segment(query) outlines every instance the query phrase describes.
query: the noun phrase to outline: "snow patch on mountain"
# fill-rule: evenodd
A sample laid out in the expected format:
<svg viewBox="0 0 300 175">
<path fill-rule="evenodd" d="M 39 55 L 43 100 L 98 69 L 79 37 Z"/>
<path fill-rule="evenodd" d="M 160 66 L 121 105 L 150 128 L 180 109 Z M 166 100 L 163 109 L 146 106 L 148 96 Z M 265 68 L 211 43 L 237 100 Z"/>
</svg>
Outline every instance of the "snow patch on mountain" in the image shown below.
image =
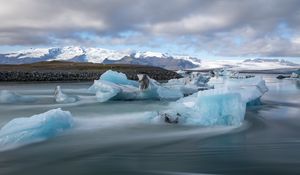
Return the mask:
<svg viewBox="0 0 300 175">
<path fill-rule="evenodd" d="M 288 69 L 293 68 L 300 67 L 300 65 L 283 59 L 279 60 L 280 59 L 262 59 L 258 58 L 260 59 L 247 59 L 243 61 L 244 60 L 202 60 L 201 64 L 200 69 L 210 69 L 225 68 L 238 71 L 243 70 L 264 70 L 283 69 Z"/>
<path fill-rule="evenodd" d="M 48 54 L 49 54 L 49 48 L 39 48 L 35 49 L 21 50 L 13 53 L 9 53 L 5 56 L 10 57 L 19 57 L 17 58 L 21 59 L 29 57 L 34 58 L 39 58 L 44 56 Z"/>
<path fill-rule="evenodd" d="M 134 55 L 135 58 L 141 58 L 154 57 L 165 58 L 170 57 L 170 55 L 158 52 L 152 52 L 148 51 L 146 52 L 136 52 Z"/>
<path fill-rule="evenodd" d="M 79 57 L 84 55 L 85 53 L 84 49 L 80 47 L 63 47 L 61 50 L 61 54 L 60 54 L 54 59 L 52 60 L 70 60 L 76 57 Z"/>
<path fill-rule="evenodd" d="M 88 62 L 97 63 L 103 63 L 103 62 L 105 59 L 110 60 L 119 60 L 126 56 L 128 56 L 132 53 L 129 51 L 117 51 L 105 49 L 99 48 L 87 48 L 86 51 L 86 55 Z"/>
</svg>

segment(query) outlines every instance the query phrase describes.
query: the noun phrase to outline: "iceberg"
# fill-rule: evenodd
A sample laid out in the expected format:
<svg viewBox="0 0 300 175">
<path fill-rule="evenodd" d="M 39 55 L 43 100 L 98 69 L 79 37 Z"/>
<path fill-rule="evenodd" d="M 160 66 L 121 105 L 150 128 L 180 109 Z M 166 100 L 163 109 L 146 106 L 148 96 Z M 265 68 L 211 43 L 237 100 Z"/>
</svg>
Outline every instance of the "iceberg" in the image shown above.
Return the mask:
<svg viewBox="0 0 300 175">
<path fill-rule="evenodd" d="M 69 96 L 63 93 L 60 86 L 57 86 L 55 89 L 54 93 L 55 101 L 58 103 L 73 103 L 77 101 L 78 101 L 78 97 L 76 96 Z"/>
<path fill-rule="evenodd" d="M 95 80 L 92 86 L 88 89 L 91 93 L 95 93 L 96 97 L 99 102 L 104 102 L 110 100 L 169 100 L 178 99 L 184 96 L 179 90 L 161 86 L 158 82 L 150 78 L 146 75 L 138 75 L 139 79 L 139 82 L 131 80 L 128 80 L 125 74 L 109 70 L 100 76 L 99 80 Z"/>
<path fill-rule="evenodd" d="M 117 84 L 125 85 L 138 86 L 138 82 L 131 80 L 130 81 L 124 73 L 123 73 L 110 70 L 107 71 L 100 76 L 100 80 L 106 81 Z"/>
<path fill-rule="evenodd" d="M 72 116 L 70 112 L 61 110 L 60 108 L 56 109 L 50 110 L 49 111 L 29 117 L 25 118 L 16 118 L 12 120 L 5 125 L 0 129 L 0 149 L 2 150 L 9 149 L 28 144 L 40 141 L 46 140 L 55 136 L 61 132 L 68 129 L 72 127 L 74 122 Z"/>
<path fill-rule="evenodd" d="M 162 86 L 182 92 L 185 96 L 190 95 L 199 91 L 200 90 L 204 90 L 211 89 L 214 87 L 207 84 L 209 82 L 210 78 L 210 76 L 206 76 L 201 74 L 202 73 L 194 72 L 193 72 L 189 74 L 188 73 L 186 77 L 178 79 L 172 79 L 167 82 L 167 83 L 162 84 Z"/>
<path fill-rule="evenodd" d="M 239 125 L 243 122 L 245 113 L 246 111 L 246 107 L 257 102 L 264 93 L 268 91 L 264 80 L 258 77 L 259 78 L 252 78 L 240 80 L 239 82 L 235 82 L 230 81 L 225 83 L 227 85 L 220 88 L 212 89 L 204 91 L 200 91 L 194 94 L 187 97 L 182 98 L 175 102 L 171 103 L 168 110 L 160 112 L 157 114 L 150 115 L 150 121 L 159 122 L 175 123 L 189 125 L 212 126 L 219 125 L 226 126 Z"/>
<path fill-rule="evenodd" d="M 20 95 L 14 92 L 7 90 L 1 90 L 0 93 L 0 105 L 1 103 L 4 104 L 8 104 L 22 102 L 31 102 L 35 101 L 35 99 L 31 97 L 25 96 Z"/>
</svg>

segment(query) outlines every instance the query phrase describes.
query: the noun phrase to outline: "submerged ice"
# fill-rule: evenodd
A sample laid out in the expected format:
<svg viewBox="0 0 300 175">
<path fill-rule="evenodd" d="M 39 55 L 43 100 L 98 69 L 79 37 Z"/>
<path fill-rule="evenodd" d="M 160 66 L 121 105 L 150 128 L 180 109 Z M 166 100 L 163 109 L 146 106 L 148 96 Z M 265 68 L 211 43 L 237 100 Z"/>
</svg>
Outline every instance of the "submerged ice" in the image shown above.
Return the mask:
<svg viewBox="0 0 300 175">
<path fill-rule="evenodd" d="M 0 150 L 8 149 L 31 143 L 48 139 L 55 136 L 59 133 L 63 131 L 72 127 L 73 125 L 73 119 L 71 113 L 67 111 L 64 111 L 59 108 L 57 109 L 49 110 L 47 112 L 31 116 L 32 117 L 16 118 L 9 122 L 0 129 Z"/>
<path fill-rule="evenodd" d="M 20 95 L 14 92 L 7 90 L 0 90 L 0 105 L 1 103 L 3 104 L 7 104 L 23 102 L 33 102 L 35 99 L 31 97 L 25 96 Z"/>
</svg>

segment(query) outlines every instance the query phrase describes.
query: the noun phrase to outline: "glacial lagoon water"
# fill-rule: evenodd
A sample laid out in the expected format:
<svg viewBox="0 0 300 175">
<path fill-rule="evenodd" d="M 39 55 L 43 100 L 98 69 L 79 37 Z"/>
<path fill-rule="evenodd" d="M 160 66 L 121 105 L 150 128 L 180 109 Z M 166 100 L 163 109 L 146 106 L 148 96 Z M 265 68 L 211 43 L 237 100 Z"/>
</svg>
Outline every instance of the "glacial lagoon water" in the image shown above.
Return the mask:
<svg viewBox="0 0 300 175">
<path fill-rule="evenodd" d="M 16 117 L 28 117 L 57 108 L 71 112 L 76 123 L 74 127 L 52 138 L 17 148 L 0 152 L 0 175 L 13 174 L 43 175 L 62 174 L 270 174 L 300 174 L 300 80 L 277 80 L 275 75 L 263 75 L 269 90 L 262 98 L 262 105 L 247 108 L 245 120 L 241 126 L 211 127 L 187 126 L 164 124 L 148 124 L 144 116 L 150 111 L 163 110 L 168 107 L 169 101 L 118 101 L 99 103 L 94 96 L 84 91 L 93 83 L 0 83 L 0 90 L 10 90 L 36 100 L 29 102 L 22 102 L 6 104 L 0 104 L 0 128 Z M 77 96 L 81 99 L 74 103 L 56 103 L 53 97 L 54 89 L 59 84 L 65 94 Z"/>
</svg>

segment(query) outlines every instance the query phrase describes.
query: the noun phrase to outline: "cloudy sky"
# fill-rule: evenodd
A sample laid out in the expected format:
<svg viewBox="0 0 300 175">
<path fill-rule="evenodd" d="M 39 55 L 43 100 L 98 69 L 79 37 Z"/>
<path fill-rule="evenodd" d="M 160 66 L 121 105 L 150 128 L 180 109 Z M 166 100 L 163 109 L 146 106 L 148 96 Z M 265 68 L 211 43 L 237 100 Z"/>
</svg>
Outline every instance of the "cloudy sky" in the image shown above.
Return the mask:
<svg viewBox="0 0 300 175">
<path fill-rule="evenodd" d="M 265 57 L 300 57 L 300 0 L 295 0 L 0 0 L 0 52 L 20 49 L 40 47 L 51 47 L 73 45 L 87 47 L 100 47 L 121 50 L 127 49 L 138 50 L 146 50 L 203 56 L 240 57 L 258 56 Z"/>
</svg>

